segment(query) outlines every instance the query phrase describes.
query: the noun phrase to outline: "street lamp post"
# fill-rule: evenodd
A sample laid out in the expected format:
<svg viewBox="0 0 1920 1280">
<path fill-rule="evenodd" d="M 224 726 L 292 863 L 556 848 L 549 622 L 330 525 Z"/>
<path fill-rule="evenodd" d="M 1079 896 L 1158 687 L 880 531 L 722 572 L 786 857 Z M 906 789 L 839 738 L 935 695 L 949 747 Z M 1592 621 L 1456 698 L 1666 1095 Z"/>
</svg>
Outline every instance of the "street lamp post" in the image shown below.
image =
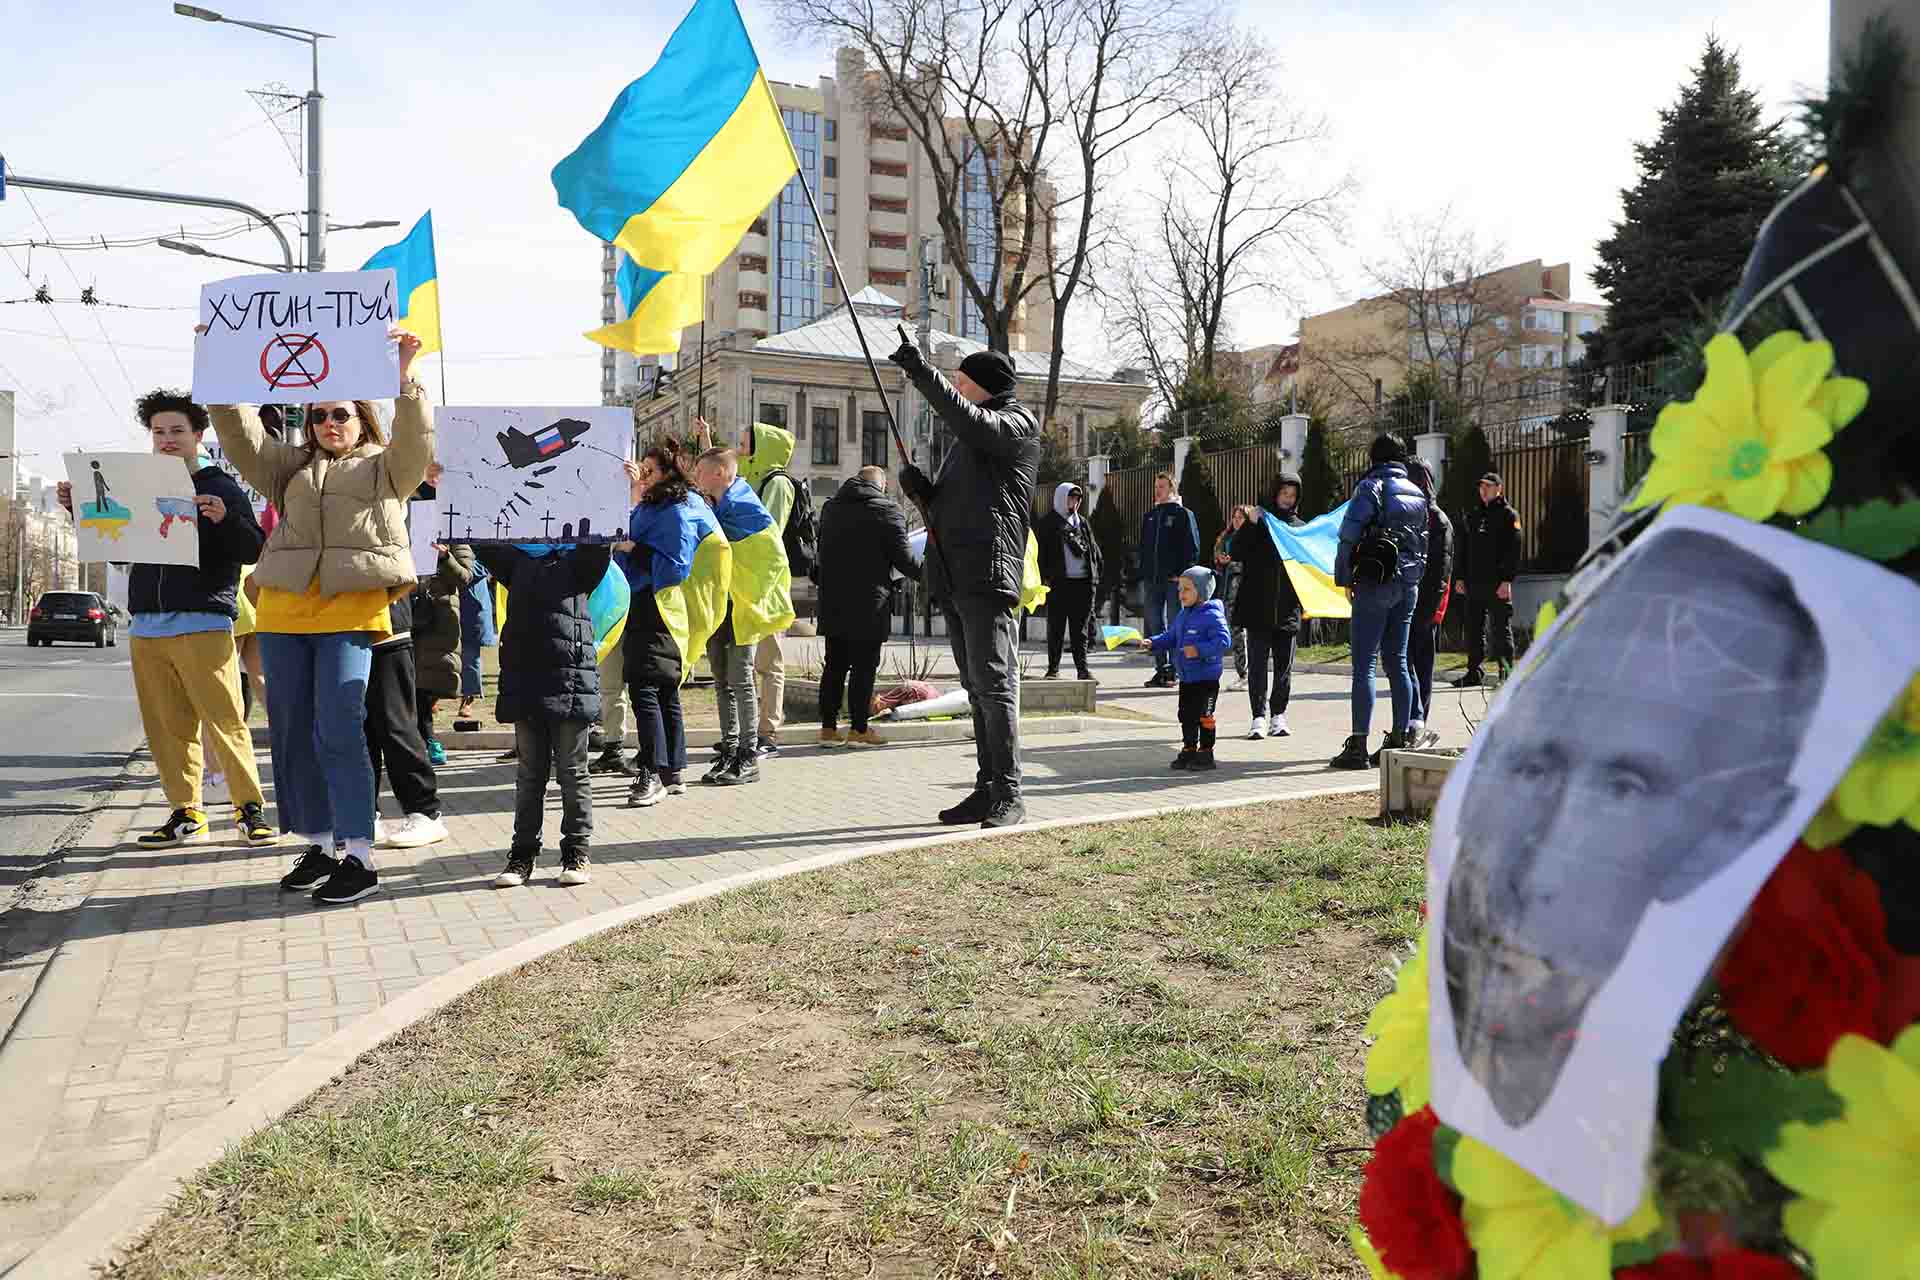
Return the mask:
<svg viewBox="0 0 1920 1280">
<path fill-rule="evenodd" d="M 215 23 L 226 23 L 309 44 L 311 56 L 311 88 L 303 100 L 307 133 L 306 158 L 308 197 L 306 215 L 306 270 L 321 271 L 326 267 L 325 237 L 328 230 L 324 206 L 322 123 L 323 98 L 318 87 L 318 49 L 320 40 L 333 38 L 328 34 L 301 28 L 229 18 L 215 11 L 189 4 L 177 3 L 172 6 L 177 15 Z"/>
</svg>

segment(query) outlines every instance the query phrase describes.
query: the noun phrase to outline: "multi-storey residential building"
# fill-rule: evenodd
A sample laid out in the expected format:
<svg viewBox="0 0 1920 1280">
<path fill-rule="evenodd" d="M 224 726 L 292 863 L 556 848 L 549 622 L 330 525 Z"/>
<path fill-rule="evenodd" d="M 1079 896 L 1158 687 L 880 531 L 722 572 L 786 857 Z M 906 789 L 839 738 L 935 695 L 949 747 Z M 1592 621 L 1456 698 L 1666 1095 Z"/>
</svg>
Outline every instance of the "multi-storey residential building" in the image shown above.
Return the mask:
<svg viewBox="0 0 1920 1280">
<path fill-rule="evenodd" d="M 904 124 L 891 120 L 877 101 L 865 60 L 857 51 L 841 50 L 833 75 L 808 86 L 773 82 L 774 94 L 845 273 L 847 294 L 878 287 L 903 300 L 910 323 L 918 318 L 921 261 L 932 262 L 931 327 L 984 343 L 984 319 L 944 250 L 933 171 Z M 764 338 L 810 324 L 844 301 L 799 181 L 791 180 L 731 256 L 708 278 L 708 334 L 738 333 Z M 963 186 L 961 214 L 967 241 L 962 254 L 976 280 L 988 278 L 1000 244 L 987 182 L 990 157 L 976 152 Z M 628 357 L 609 352 L 602 359 L 603 401 L 628 402 L 651 388 L 652 366 L 676 364 L 676 357 Z M 1051 341 L 1054 314 L 1050 297 L 1044 287 L 1031 290 L 1013 317 L 1009 344 L 1015 351 L 1047 349 Z M 609 248 L 602 261 L 602 323 L 624 318 L 613 285 L 619 254 Z M 1042 219 L 1043 236 L 1051 237 L 1051 225 Z"/>
</svg>

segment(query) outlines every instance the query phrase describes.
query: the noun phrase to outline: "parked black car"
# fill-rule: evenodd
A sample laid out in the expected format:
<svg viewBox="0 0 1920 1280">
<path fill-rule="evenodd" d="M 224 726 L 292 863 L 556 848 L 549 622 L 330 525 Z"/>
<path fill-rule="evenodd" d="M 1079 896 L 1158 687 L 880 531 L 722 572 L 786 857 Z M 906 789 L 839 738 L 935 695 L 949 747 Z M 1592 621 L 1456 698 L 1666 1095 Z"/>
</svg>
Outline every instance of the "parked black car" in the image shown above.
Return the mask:
<svg viewBox="0 0 1920 1280">
<path fill-rule="evenodd" d="M 27 642 L 29 646 L 41 645 L 50 646 L 56 640 L 93 643 L 97 647 L 117 646 L 119 611 L 96 593 L 75 591 L 53 591 L 42 594 L 29 615 Z"/>
</svg>

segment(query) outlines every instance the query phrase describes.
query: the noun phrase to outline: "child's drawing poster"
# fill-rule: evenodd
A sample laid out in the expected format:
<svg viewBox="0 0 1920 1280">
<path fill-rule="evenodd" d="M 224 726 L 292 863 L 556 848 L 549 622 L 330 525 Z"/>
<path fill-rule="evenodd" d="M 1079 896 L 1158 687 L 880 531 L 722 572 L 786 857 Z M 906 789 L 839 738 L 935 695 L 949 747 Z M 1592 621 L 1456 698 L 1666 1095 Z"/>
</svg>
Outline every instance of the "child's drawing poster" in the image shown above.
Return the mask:
<svg viewBox="0 0 1920 1280">
<path fill-rule="evenodd" d="M 622 537 L 631 507 L 625 464 L 633 456 L 633 416 L 629 407 L 565 408 L 447 407 L 435 412 L 436 456 L 443 469 L 437 488 L 436 538 L 444 542 L 601 542 Z"/>
<path fill-rule="evenodd" d="M 195 492 L 187 462 L 182 458 L 143 452 L 139 453 L 77 453 L 65 455 L 77 531 L 78 559 L 82 562 L 112 562 L 199 566 L 199 550 Z"/>
</svg>

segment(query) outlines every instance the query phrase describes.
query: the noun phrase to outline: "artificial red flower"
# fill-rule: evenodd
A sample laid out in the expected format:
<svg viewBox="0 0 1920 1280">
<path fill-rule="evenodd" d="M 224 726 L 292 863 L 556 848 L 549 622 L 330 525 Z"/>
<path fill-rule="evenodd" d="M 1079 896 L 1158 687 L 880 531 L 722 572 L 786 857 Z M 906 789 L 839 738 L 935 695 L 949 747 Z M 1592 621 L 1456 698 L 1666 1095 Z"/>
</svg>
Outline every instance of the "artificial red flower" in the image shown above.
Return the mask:
<svg viewBox="0 0 1920 1280">
<path fill-rule="evenodd" d="M 1441 1181 L 1434 1167 L 1433 1142 L 1439 1121 L 1430 1106 L 1407 1116 L 1377 1142 L 1366 1168 L 1358 1206 L 1358 1218 L 1384 1266 L 1401 1280 L 1461 1280 L 1473 1273 L 1473 1254 L 1461 1219 L 1461 1199 Z"/>
<path fill-rule="evenodd" d="M 1842 1034 L 1853 1033 L 1886 1044 L 1903 1026 L 1888 1026 L 1887 984 L 1897 959 L 1886 938 L 1886 920 L 1877 883 L 1837 848 L 1817 851 L 1797 843 L 1755 898 L 1745 928 L 1721 964 L 1718 983 L 1733 1024 L 1779 1061 L 1798 1069 L 1824 1066 L 1831 1046 Z"/>
<path fill-rule="evenodd" d="M 1676 1253 L 1664 1254 L 1649 1263 L 1623 1268 L 1615 1273 L 1615 1280 L 1801 1280 L 1801 1271 L 1784 1259 L 1743 1249 L 1728 1249 L 1705 1258 Z"/>
</svg>

